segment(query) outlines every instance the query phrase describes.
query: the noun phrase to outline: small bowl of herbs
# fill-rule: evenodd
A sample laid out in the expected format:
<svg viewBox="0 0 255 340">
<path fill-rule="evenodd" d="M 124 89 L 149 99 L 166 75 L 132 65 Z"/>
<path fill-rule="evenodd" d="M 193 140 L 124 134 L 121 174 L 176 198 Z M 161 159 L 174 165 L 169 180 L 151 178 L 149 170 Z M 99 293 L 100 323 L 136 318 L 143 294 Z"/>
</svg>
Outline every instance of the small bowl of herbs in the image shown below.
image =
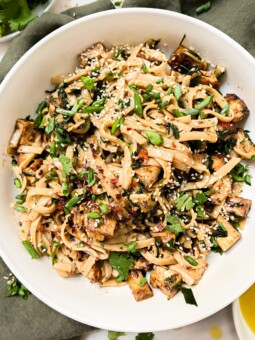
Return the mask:
<svg viewBox="0 0 255 340">
<path fill-rule="evenodd" d="M 20 33 L 27 25 L 45 12 L 49 10 L 52 6 L 55 0 L 5 0 L 0 2 L 0 43 L 8 41 L 12 39 Z"/>
</svg>

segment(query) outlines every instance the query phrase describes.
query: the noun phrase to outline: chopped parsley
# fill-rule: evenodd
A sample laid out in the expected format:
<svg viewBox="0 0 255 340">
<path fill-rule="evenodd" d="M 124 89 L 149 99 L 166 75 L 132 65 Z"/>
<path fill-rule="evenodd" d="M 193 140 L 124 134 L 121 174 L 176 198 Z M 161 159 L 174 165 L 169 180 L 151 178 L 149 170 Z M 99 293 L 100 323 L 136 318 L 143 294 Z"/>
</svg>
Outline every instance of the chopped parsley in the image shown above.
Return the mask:
<svg viewBox="0 0 255 340">
<path fill-rule="evenodd" d="M 110 331 L 109 329 L 108 334 L 108 339 L 111 340 L 118 340 L 120 336 L 123 336 L 127 334 L 123 332 L 114 331 Z"/>
<path fill-rule="evenodd" d="M 176 199 L 175 204 L 176 202 L 176 208 L 181 211 L 184 212 L 186 209 L 187 211 L 192 209 L 194 205 L 194 203 L 192 199 L 192 197 L 187 194 L 185 194 Z"/>
<path fill-rule="evenodd" d="M 170 231 L 176 235 L 178 235 L 184 231 L 182 227 L 179 219 L 177 215 L 170 215 L 166 217 L 167 223 L 166 227 L 164 228 Z"/>
<path fill-rule="evenodd" d="M 63 168 L 62 175 L 64 177 L 65 177 L 71 174 L 73 167 L 72 169 L 71 159 L 64 155 L 61 155 L 59 158 L 60 163 L 61 163 Z"/>
</svg>

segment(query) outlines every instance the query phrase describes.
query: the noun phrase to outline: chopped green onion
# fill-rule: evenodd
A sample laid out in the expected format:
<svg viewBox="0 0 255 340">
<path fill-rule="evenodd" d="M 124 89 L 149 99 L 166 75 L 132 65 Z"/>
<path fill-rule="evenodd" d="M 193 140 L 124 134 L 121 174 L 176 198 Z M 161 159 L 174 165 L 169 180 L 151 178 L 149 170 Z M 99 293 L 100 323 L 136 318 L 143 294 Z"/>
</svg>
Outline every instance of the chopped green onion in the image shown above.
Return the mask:
<svg viewBox="0 0 255 340">
<path fill-rule="evenodd" d="M 38 259 L 40 257 L 36 250 L 35 249 L 32 244 L 29 240 L 24 240 L 26 241 L 22 241 L 22 243 L 31 256 L 33 260 L 34 259 Z"/>
<path fill-rule="evenodd" d="M 105 98 L 100 98 L 102 99 L 99 99 L 94 102 L 93 101 L 93 106 L 102 106 L 105 102 Z"/>
<path fill-rule="evenodd" d="M 54 118 L 50 118 L 48 124 L 45 129 L 45 131 L 48 135 L 54 130 L 55 124 L 55 118 L 53 117 Z"/>
<path fill-rule="evenodd" d="M 103 215 L 107 215 L 108 213 L 108 205 L 104 203 L 100 205 L 100 209 L 101 209 Z"/>
<path fill-rule="evenodd" d="M 222 109 L 220 112 L 221 115 L 227 115 L 229 113 L 229 109 L 230 109 L 229 103 L 227 103 Z"/>
<path fill-rule="evenodd" d="M 142 117 L 142 104 L 140 96 L 136 91 L 134 94 L 134 102 L 135 108 L 134 106 L 135 113 L 138 115 L 136 116 Z"/>
<path fill-rule="evenodd" d="M 154 92 L 152 91 L 148 93 L 149 97 L 156 99 L 160 99 L 160 92 Z"/>
<path fill-rule="evenodd" d="M 160 134 L 153 131 L 147 130 L 145 130 L 145 132 L 150 143 L 154 145 L 158 146 L 162 144 L 163 144 L 163 138 Z"/>
<path fill-rule="evenodd" d="M 66 208 L 69 209 L 74 206 L 78 204 L 82 200 L 83 196 L 81 195 L 79 196 L 75 196 L 70 199 L 65 205 Z"/>
<path fill-rule="evenodd" d="M 148 101 L 150 100 L 150 98 L 148 94 L 144 93 L 142 95 L 145 100 Z"/>
<path fill-rule="evenodd" d="M 202 101 L 196 105 L 196 109 L 200 110 L 199 111 L 206 107 L 207 106 L 212 102 L 214 96 L 213 95 L 206 98 Z"/>
<path fill-rule="evenodd" d="M 90 212 L 86 215 L 90 218 L 93 219 L 97 219 L 101 218 L 101 215 L 99 213 L 95 212 Z"/>
<path fill-rule="evenodd" d="M 152 91 L 153 87 L 151 84 L 147 86 L 145 90 L 147 93 Z"/>
<path fill-rule="evenodd" d="M 172 86 L 170 86 L 166 92 L 166 95 L 170 95 L 172 92 Z"/>
<path fill-rule="evenodd" d="M 144 65 L 143 63 L 142 68 L 142 69 L 144 73 L 148 73 L 149 71 L 145 63 Z"/>
<path fill-rule="evenodd" d="M 160 109 L 158 110 L 166 108 L 169 104 L 169 101 L 164 101 L 164 102 L 158 105 L 158 109 Z"/>
<path fill-rule="evenodd" d="M 101 112 L 104 108 L 104 106 L 96 106 L 92 105 L 94 106 L 89 106 L 82 110 L 84 111 L 81 112 L 86 113 Z"/>
<path fill-rule="evenodd" d="M 51 158 L 57 157 L 56 145 L 56 141 L 54 140 L 53 140 L 50 147 L 50 154 Z"/>
<path fill-rule="evenodd" d="M 34 125 L 33 127 L 34 129 L 38 129 L 40 127 L 43 117 L 42 113 L 43 109 L 47 107 L 47 103 L 44 101 L 42 101 L 39 105 L 36 111 L 37 115 L 37 116 L 34 121 Z"/>
<path fill-rule="evenodd" d="M 160 84 L 164 82 L 163 78 L 161 78 L 157 80 L 156 83 L 156 84 Z"/>
<path fill-rule="evenodd" d="M 14 179 L 14 184 L 17 188 L 21 188 L 22 186 L 22 185 L 19 179 L 17 178 Z"/>
<path fill-rule="evenodd" d="M 95 175 L 95 171 L 93 169 L 89 169 L 88 174 L 88 182 L 87 186 L 90 187 L 97 183 L 98 182 L 98 178 Z"/>
<path fill-rule="evenodd" d="M 89 77 L 83 76 L 82 75 L 81 80 L 84 84 L 84 88 L 88 90 L 94 90 L 95 88 L 94 79 Z"/>
<path fill-rule="evenodd" d="M 193 266 L 197 266 L 198 264 L 198 262 L 191 257 L 189 256 L 184 256 L 184 259 Z"/>
<path fill-rule="evenodd" d="M 125 121 L 125 117 L 121 117 L 117 119 L 116 119 L 112 126 L 111 131 L 111 133 L 112 135 L 116 133 L 116 132 L 119 128 L 124 122 Z"/>
<path fill-rule="evenodd" d="M 255 159 L 255 155 L 254 153 L 251 157 L 251 160 L 254 160 Z"/>
<path fill-rule="evenodd" d="M 67 182 L 63 182 L 62 185 L 62 191 L 64 196 L 68 196 L 69 194 L 69 186 Z"/>
<path fill-rule="evenodd" d="M 144 277 L 142 278 L 141 278 L 140 282 L 137 284 L 141 287 L 142 287 L 147 283 L 147 279 L 148 278 Z"/>
<path fill-rule="evenodd" d="M 26 199 L 26 195 L 18 195 L 14 198 L 18 201 L 15 202 L 18 204 L 23 204 L 24 203 Z"/>
<path fill-rule="evenodd" d="M 211 3 L 212 2 L 208 1 L 207 2 L 196 8 L 196 14 L 198 15 L 209 10 L 211 7 Z"/>
<path fill-rule="evenodd" d="M 25 213 L 26 212 L 26 208 L 20 205 L 16 205 L 15 208 L 18 212 Z"/>
<path fill-rule="evenodd" d="M 198 109 L 190 108 L 191 109 L 186 109 L 182 110 L 182 113 L 186 115 L 195 115 L 199 113 L 199 110 Z"/>
<path fill-rule="evenodd" d="M 39 126 L 39 130 L 41 128 L 44 128 L 46 120 L 46 116 L 45 114 L 42 118 L 41 122 Z"/>
<path fill-rule="evenodd" d="M 183 117 L 184 115 L 182 112 L 177 109 L 174 109 L 173 112 L 176 117 Z"/>
<path fill-rule="evenodd" d="M 197 303 L 193 294 L 192 290 L 189 288 L 187 288 L 183 287 L 182 290 L 181 290 L 184 297 L 186 303 L 189 304 L 197 306 Z"/>
<path fill-rule="evenodd" d="M 180 85 L 178 84 L 176 85 L 175 86 L 174 91 L 174 95 L 177 101 L 179 100 L 182 95 L 182 91 Z"/>
</svg>

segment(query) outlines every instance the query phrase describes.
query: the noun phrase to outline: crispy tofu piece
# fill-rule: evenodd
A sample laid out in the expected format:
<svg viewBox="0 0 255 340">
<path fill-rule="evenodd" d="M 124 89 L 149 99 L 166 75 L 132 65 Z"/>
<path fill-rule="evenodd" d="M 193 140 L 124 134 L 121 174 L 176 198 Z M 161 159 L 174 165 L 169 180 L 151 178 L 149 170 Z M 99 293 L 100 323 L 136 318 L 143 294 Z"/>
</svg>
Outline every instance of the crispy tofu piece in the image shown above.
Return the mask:
<svg viewBox="0 0 255 340">
<path fill-rule="evenodd" d="M 171 270 L 164 267 L 159 266 L 155 266 L 155 268 L 151 271 L 150 278 L 150 282 L 153 287 L 158 288 L 166 295 L 169 297 L 167 298 L 173 298 L 178 291 L 180 290 L 182 283 L 182 279 L 181 275 Z"/>
<path fill-rule="evenodd" d="M 160 168 L 157 166 L 142 166 L 142 167 L 135 170 L 135 172 L 142 184 L 146 186 L 144 187 L 149 187 L 151 186 L 157 181 L 159 173 L 160 173 Z"/>
<path fill-rule="evenodd" d="M 202 265 L 197 268 L 185 267 L 183 266 L 179 263 L 175 265 L 171 265 L 170 268 L 172 270 L 175 272 L 179 273 L 181 275 L 182 279 L 186 284 L 191 285 L 196 285 L 201 279 L 207 267 L 207 264 L 205 259 L 204 261 L 204 265 Z"/>
<path fill-rule="evenodd" d="M 251 158 L 255 153 L 255 146 L 253 143 L 246 134 L 245 134 L 243 129 L 241 128 L 240 128 L 235 136 L 236 140 L 237 140 L 236 145 L 234 148 L 234 151 L 244 159 L 251 159 Z"/>
<path fill-rule="evenodd" d="M 79 56 L 79 59 L 82 66 L 85 67 L 87 64 L 89 59 L 93 59 L 98 58 L 102 56 L 106 50 L 104 45 L 101 43 L 96 43 L 86 50 L 82 52 Z"/>
<path fill-rule="evenodd" d="M 152 195 L 150 194 L 131 194 L 129 197 L 130 201 L 141 208 L 141 212 L 145 213 L 151 210 L 156 204 L 156 202 L 152 200 Z"/>
<path fill-rule="evenodd" d="M 197 77 L 199 83 L 201 84 L 208 85 L 212 85 L 212 87 L 216 88 L 220 87 L 218 86 L 220 85 L 216 75 L 214 72 L 203 70 L 198 71 L 200 72 L 196 72 L 192 74 L 191 79 L 191 80 Z"/>
<path fill-rule="evenodd" d="M 245 199 L 241 197 L 236 196 L 234 197 L 228 197 L 226 201 L 225 207 L 228 214 L 238 218 L 239 219 L 243 219 L 247 218 L 249 212 L 251 207 L 252 201 L 248 199 Z"/>
<path fill-rule="evenodd" d="M 149 261 L 142 257 L 138 259 L 139 260 L 134 261 L 134 263 L 131 269 L 134 270 L 144 270 L 146 271 L 151 270 L 152 265 Z"/>
<path fill-rule="evenodd" d="M 141 271 L 131 271 L 128 276 L 128 283 L 131 290 L 134 296 L 136 301 L 141 301 L 152 297 L 153 295 L 152 289 L 150 287 L 147 282 L 143 285 L 141 287 L 141 279 L 145 278 L 144 277 Z"/>
<path fill-rule="evenodd" d="M 219 170 L 224 164 L 225 166 L 224 155 L 213 155 L 211 158 L 213 163 L 212 164 L 212 169 L 215 171 Z"/>
<path fill-rule="evenodd" d="M 225 98 L 229 104 L 230 108 L 232 109 L 234 114 L 234 118 L 232 121 L 232 123 L 238 123 L 245 119 L 249 114 L 250 112 L 245 103 L 245 102 L 236 95 L 234 94 L 226 94 Z"/>
<path fill-rule="evenodd" d="M 230 248 L 240 239 L 241 235 L 241 233 L 234 228 L 231 224 L 220 215 L 219 216 L 217 220 L 218 223 L 222 223 L 228 233 L 228 236 L 224 237 L 217 237 L 216 240 L 219 246 L 223 251 L 227 251 Z"/>
<path fill-rule="evenodd" d="M 32 145 L 35 141 L 36 137 L 39 133 L 37 131 L 33 129 L 34 123 L 30 121 L 23 119 L 17 119 L 14 132 L 9 143 L 8 150 L 8 154 L 13 154 L 15 149 L 20 145 Z"/>
<path fill-rule="evenodd" d="M 208 63 L 193 51 L 182 45 L 178 45 L 180 46 L 173 52 L 168 61 L 168 63 L 171 67 L 174 70 L 182 73 L 186 73 L 193 68 L 197 68 L 201 69 L 206 70 L 208 66 Z"/>
<path fill-rule="evenodd" d="M 91 283 L 95 283 L 100 281 L 101 279 L 102 274 L 101 273 L 101 268 L 99 262 L 96 262 L 92 267 L 88 274 L 86 276 L 90 281 Z"/>
<path fill-rule="evenodd" d="M 100 233 L 104 235 L 113 236 L 117 224 L 116 219 L 108 217 L 103 219 L 97 220 L 99 219 L 92 219 L 87 217 L 87 215 L 85 215 L 85 220 L 84 220 L 86 228 L 94 232 Z M 100 225 L 100 222 L 102 222 L 104 223 Z"/>
<path fill-rule="evenodd" d="M 213 204 L 218 205 L 219 205 L 224 201 L 231 191 L 232 180 L 231 179 L 229 176 L 224 176 L 223 178 L 219 180 L 212 186 L 211 190 L 215 190 L 215 192 L 210 195 L 211 201 Z"/>
<path fill-rule="evenodd" d="M 86 233 L 87 231 L 87 235 L 91 238 L 93 238 L 99 241 L 103 241 L 105 238 L 105 236 L 100 233 L 96 231 L 87 230 Z"/>
</svg>

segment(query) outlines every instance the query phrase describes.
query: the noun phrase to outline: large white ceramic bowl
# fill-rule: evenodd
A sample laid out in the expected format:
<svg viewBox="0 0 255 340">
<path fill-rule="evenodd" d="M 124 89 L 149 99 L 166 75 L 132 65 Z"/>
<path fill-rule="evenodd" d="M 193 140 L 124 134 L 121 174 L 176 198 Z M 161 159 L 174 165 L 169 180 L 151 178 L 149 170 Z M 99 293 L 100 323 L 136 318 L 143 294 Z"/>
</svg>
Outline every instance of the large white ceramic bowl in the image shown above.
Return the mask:
<svg viewBox="0 0 255 340">
<path fill-rule="evenodd" d="M 186 16 L 168 11 L 145 9 L 123 9 L 99 13 L 76 21 L 59 29 L 42 40 L 27 53 L 13 68 L 1 85 L 0 94 L 0 124 L 1 128 L 0 141 L 1 172 L 0 181 L 0 245 L 1 255 L 9 267 L 33 294 L 51 307 L 75 320 L 105 329 L 140 332 L 165 330 L 190 324 L 210 315 L 232 302 L 253 283 L 255 275 L 255 258 L 254 253 L 255 235 L 254 230 L 255 210 L 253 206 L 241 240 L 227 253 L 222 256 L 215 254 L 209 257 L 209 266 L 201 282 L 193 290 L 199 307 L 187 305 L 181 293 L 170 301 L 160 291 L 156 290 L 153 298 L 136 303 L 128 287 L 101 289 L 83 277 L 64 279 L 58 276 L 52 268 L 49 259 L 32 260 L 20 242 L 17 235 L 17 223 L 9 206 L 14 196 L 10 160 L 6 154 L 6 148 L 16 119 L 33 113 L 44 96 L 44 90 L 51 88 L 49 79 L 52 74 L 64 73 L 73 70 L 76 64 L 76 57 L 79 52 L 97 41 L 102 41 L 107 45 L 125 43 L 140 43 L 149 38 L 161 38 L 161 47 L 170 53 L 177 47 L 184 34 L 188 35 L 184 44 L 192 46 L 214 64 L 220 63 L 228 69 L 222 92 L 232 91 L 244 99 L 252 113 L 246 123 L 247 128 L 252 131 L 251 135 L 255 141 L 255 122 L 253 114 L 255 107 L 255 61 L 242 47 L 218 30 L 202 22 Z M 254 181 L 253 186 L 245 188 L 243 196 L 254 200 Z M 250 171 L 254 174 L 252 166 Z"/>
</svg>

